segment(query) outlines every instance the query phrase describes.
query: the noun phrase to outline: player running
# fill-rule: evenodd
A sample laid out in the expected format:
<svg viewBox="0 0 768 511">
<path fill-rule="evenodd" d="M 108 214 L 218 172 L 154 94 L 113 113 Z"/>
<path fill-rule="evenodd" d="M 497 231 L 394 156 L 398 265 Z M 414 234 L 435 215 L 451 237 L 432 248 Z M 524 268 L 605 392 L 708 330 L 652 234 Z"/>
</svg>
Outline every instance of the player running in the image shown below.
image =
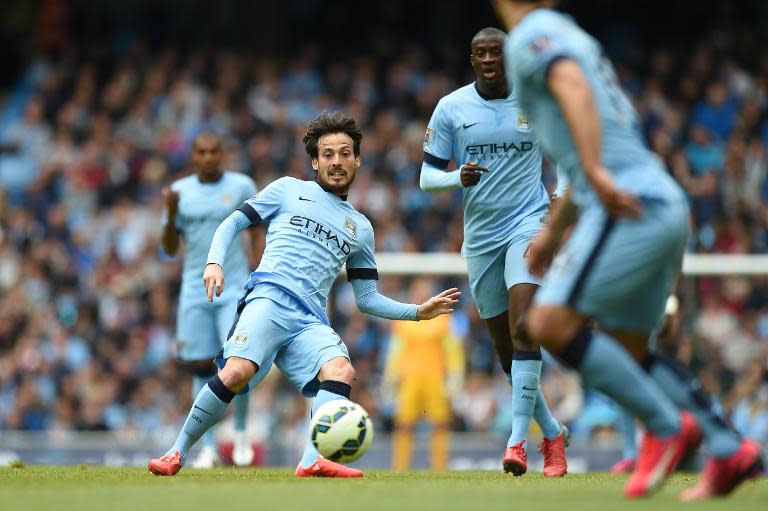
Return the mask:
<svg viewBox="0 0 768 511">
<path fill-rule="evenodd" d="M 347 195 L 360 163 L 360 146 L 363 135 L 353 119 L 338 112 L 331 117 L 327 113 L 310 122 L 303 142 L 317 176 L 314 182 L 286 177 L 279 179 L 243 204 L 217 228 L 208 256 L 203 278 L 209 301 L 224 291 L 224 272 L 222 265 L 229 246 L 241 231 L 252 225 L 268 222 L 267 241 L 260 265 L 251 275 L 238 306 L 238 316 L 224 347 L 226 364 L 219 374 L 211 377 L 198 395 L 175 443 L 165 455 L 149 462 L 149 470 L 157 475 L 173 475 L 180 470 L 191 447 L 209 428 L 220 420 L 235 395 L 251 381 L 251 387 L 263 379 L 274 362 L 306 397 L 314 397 L 312 408 L 313 413 L 325 402 L 349 397 L 355 373 L 345 344 L 330 326 L 325 311 L 328 293 L 345 264 L 358 307 L 362 312 L 389 319 L 425 320 L 452 312 L 461 292 L 454 288 L 447 290 L 419 305 L 396 302 L 378 293 L 373 231 L 369 220 L 350 205 Z M 362 472 L 331 461 L 320 456 L 308 438 L 303 456 L 296 470 L 296 476 L 361 477 Z"/>
<path fill-rule="evenodd" d="M 217 370 L 213 361 L 225 340 L 234 315 L 240 292 L 235 286 L 227 290 L 216 304 L 210 305 L 200 284 L 207 255 L 214 233 L 220 222 L 232 213 L 239 204 L 256 193 L 256 185 L 248 176 L 234 172 L 222 172 L 220 168 L 222 155 L 220 138 L 212 132 L 203 132 L 195 137 L 192 146 L 192 163 L 195 173 L 174 182 L 163 191 L 167 214 L 161 240 L 163 249 L 168 255 L 176 255 L 182 237 L 186 246 L 177 316 L 178 357 L 181 367 L 193 375 L 193 399 L 209 378 L 216 374 Z M 233 460 L 236 465 L 247 466 L 251 464 L 254 454 L 246 433 L 248 398 L 247 393 L 234 399 L 234 424 L 235 428 Z M 237 282 L 245 281 L 249 273 L 248 261 L 241 241 L 239 237 L 223 263 L 228 273 Z M 195 468 L 210 468 L 221 463 L 214 433 L 210 431 L 203 437 L 203 447 L 194 464 Z"/>
<path fill-rule="evenodd" d="M 471 290 L 481 318 L 485 321 L 495 345 L 503 369 L 513 390 L 513 427 L 503 458 L 503 470 L 519 476 L 527 472 L 527 435 L 532 415 L 543 431 L 544 438 L 539 448 L 544 457 L 544 476 L 561 477 L 567 473 L 565 448 L 569 440 L 569 431 L 552 416 L 540 388 L 542 357 L 539 346 L 520 336 L 518 330 L 519 321 L 541 281 L 530 274 L 525 258 L 532 239 L 541 228 L 549 207 L 549 200 L 541 179 L 542 153 L 527 119 L 520 110 L 514 90 L 510 90 L 504 72 L 503 48 L 505 33 L 495 28 L 484 28 L 472 38 L 470 60 L 477 80 L 451 93 L 440 100 L 430 120 L 424 140 L 424 159 L 419 182 L 423 190 L 432 192 L 463 188 L 464 220 L 464 239 L 462 253 L 466 259 Z M 445 172 L 452 157 L 459 169 L 451 172 Z"/>
<path fill-rule="evenodd" d="M 637 114 L 617 83 L 613 67 L 603 55 L 599 43 L 579 28 L 570 18 L 547 8 L 554 1 L 492 0 L 498 15 L 511 31 L 505 44 L 506 68 L 524 111 L 531 115 L 544 150 L 570 179 L 569 192 L 556 205 L 549 221 L 535 239 L 529 257 L 532 273 L 547 275 L 526 316 L 525 327 L 529 335 L 580 372 L 584 384 L 599 389 L 633 413 L 646 427 L 635 470 L 625 486 L 625 495 L 630 498 L 648 495 L 659 487 L 676 466 L 687 449 L 698 444 L 701 429 L 690 413 L 678 411 L 674 404 L 694 410 L 705 435 L 719 439 L 707 444 L 720 451 L 708 462 L 698 486 L 681 495 L 687 500 L 726 494 L 744 480 L 757 476 L 764 466 L 757 443 L 723 435 L 706 402 L 697 402 L 692 378 L 686 372 L 676 371 L 669 362 L 655 361 L 648 376 L 634 360 L 644 358 L 650 334 L 661 322 L 667 297 L 678 276 L 687 238 L 688 210 L 684 193 L 644 144 L 638 125 Z M 575 223 L 574 229 L 553 262 L 553 257 L 565 228 Z M 586 318 L 594 319 L 600 328 L 593 330 L 584 326 Z"/>
</svg>

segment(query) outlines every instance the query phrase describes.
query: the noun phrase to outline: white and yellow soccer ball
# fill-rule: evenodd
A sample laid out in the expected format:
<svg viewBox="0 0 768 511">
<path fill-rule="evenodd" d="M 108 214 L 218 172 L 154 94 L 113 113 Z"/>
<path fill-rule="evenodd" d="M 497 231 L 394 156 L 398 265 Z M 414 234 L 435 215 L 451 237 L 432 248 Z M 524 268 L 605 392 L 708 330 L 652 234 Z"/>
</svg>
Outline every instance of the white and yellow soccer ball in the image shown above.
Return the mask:
<svg viewBox="0 0 768 511">
<path fill-rule="evenodd" d="M 371 445 L 373 438 L 373 426 L 368 414 L 362 406 L 349 400 L 341 399 L 330 401 L 321 405 L 310 420 L 310 434 L 312 443 L 321 455 L 334 462 L 344 463 L 356 460 L 362 456 Z"/>
</svg>

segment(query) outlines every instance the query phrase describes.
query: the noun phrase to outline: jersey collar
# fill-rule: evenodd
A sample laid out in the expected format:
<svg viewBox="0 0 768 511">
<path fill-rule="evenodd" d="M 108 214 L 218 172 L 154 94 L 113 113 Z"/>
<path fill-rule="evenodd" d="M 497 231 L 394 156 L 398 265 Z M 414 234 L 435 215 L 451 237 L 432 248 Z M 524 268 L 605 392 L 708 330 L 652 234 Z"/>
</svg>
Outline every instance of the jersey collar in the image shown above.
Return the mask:
<svg viewBox="0 0 768 511">
<path fill-rule="evenodd" d="M 347 201 L 348 199 L 348 195 L 342 195 L 340 196 L 328 190 L 326 190 L 320 182 L 316 180 L 315 183 L 324 191 L 330 195 L 339 199 L 343 201 Z"/>
<path fill-rule="evenodd" d="M 511 90 L 510 90 L 508 95 L 504 96 L 488 96 L 483 94 L 480 90 L 476 81 L 475 81 L 473 85 L 476 92 L 482 99 L 487 101 L 489 100 L 506 99 L 510 97 L 512 93 Z"/>
<path fill-rule="evenodd" d="M 218 183 L 222 180 L 224 176 L 224 172 L 221 172 L 218 178 L 218 179 L 211 181 L 201 181 L 200 178 L 199 174 L 196 174 L 197 179 L 200 184 L 214 184 Z"/>
</svg>

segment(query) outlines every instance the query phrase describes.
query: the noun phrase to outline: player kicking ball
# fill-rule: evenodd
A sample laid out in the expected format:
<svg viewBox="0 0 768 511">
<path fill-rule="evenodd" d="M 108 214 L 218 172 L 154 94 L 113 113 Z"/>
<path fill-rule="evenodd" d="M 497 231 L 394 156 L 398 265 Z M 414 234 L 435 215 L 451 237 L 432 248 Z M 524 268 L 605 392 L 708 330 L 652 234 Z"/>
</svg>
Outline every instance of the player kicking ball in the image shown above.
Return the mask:
<svg viewBox="0 0 768 511">
<path fill-rule="evenodd" d="M 370 222 L 346 200 L 360 162 L 360 146 L 363 135 L 355 120 L 340 113 L 331 116 L 326 113 L 310 122 L 303 141 L 316 175 L 316 181 L 305 181 L 287 177 L 279 179 L 243 204 L 218 227 L 212 241 L 203 278 L 209 302 L 224 290 L 223 261 L 229 246 L 244 229 L 262 222 L 269 222 L 266 246 L 259 267 L 251 274 L 239 303 L 237 317 L 224 347 L 225 367 L 201 389 L 175 442 L 163 457 L 150 460 L 147 468 L 156 475 L 172 476 L 181 469 L 192 446 L 207 430 L 222 418 L 235 395 L 249 384 L 253 387 L 262 381 L 274 362 L 306 397 L 313 397 L 312 412 L 328 401 L 349 398 L 355 372 L 345 344 L 331 327 L 325 312 L 328 293 L 345 264 L 359 310 L 386 319 L 425 320 L 451 313 L 461 293 L 456 288 L 448 289 L 419 305 L 396 302 L 378 293 L 373 230 Z M 300 477 L 363 477 L 363 472 L 322 458 L 308 438 L 304 453 L 295 473 Z"/>
</svg>

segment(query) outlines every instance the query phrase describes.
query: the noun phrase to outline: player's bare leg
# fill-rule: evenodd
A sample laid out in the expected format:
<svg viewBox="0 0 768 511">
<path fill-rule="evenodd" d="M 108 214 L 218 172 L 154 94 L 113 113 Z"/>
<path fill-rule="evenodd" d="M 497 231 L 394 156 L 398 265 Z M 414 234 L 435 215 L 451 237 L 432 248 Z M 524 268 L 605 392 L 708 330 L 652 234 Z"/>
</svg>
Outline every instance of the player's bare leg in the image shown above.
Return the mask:
<svg viewBox="0 0 768 511">
<path fill-rule="evenodd" d="M 680 461 L 687 450 L 698 438 L 698 426 L 690 414 L 680 413 L 653 381 L 632 358 L 626 349 L 615 339 L 602 332 L 583 327 L 586 319 L 570 308 L 557 306 L 533 306 L 528 312 L 525 324 L 528 335 L 579 372 L 585 385 L 593 387 L 609 396 L 636 416 L 645 424 L 647 431 L 641 446 L 636 469 L 625 487 L 625 496 L 633 498 L 647 495 L 659 487 Z"/>
</svg>

